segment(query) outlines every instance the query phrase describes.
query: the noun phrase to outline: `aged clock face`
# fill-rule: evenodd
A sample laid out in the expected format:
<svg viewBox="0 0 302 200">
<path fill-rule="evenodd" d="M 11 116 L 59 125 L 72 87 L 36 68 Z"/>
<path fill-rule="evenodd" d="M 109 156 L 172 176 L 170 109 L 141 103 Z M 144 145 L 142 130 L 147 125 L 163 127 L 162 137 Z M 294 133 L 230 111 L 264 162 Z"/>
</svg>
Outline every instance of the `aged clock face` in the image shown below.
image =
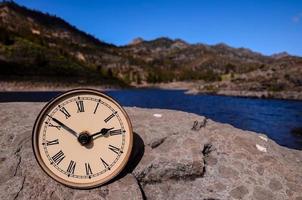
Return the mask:
<svg viewBox="0 0 302 200">
<path fill-rule="evenodd" d="M 50 176 L 56 180 L 68 186 L 76 188 L 91 188 L 102 184 L 110 180 L 114 177 L 123 169 L 129 158 L 131 152 L 133 136 L 131 123 L 125 111 L 115 100 L 95 90 L 79 89 L 67 92 L 51 101 L 43 108 L 36 121 L 33 131 L 33 149 L 38 162 L 44 171 Z"/>
</svg>

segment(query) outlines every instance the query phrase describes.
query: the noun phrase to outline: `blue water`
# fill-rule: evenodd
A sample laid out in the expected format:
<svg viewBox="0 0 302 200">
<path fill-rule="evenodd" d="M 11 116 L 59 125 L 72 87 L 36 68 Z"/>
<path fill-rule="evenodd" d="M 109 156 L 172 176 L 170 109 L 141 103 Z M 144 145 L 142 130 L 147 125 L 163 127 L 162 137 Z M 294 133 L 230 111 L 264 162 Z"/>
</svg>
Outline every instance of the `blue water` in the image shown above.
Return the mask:
<svg viewBox="0 0 302 200">
<path fill-rule="evenodd" d="M 302 128 L 302 101 L 277 100 L 267 99 L 242 98 L 211 95 L 186 95 L 183 90 L 138 89 L 130 89 L 128 90 L 118 90 L 105 92 L 120 102 L 124 106 L 134 106 L 148 108 L 159 108 L 179 110 L 203 115 L 216 121 L 232 124 L 234 126 L 243 129 L 263 133 L 281 145 L 296 149 L 302 149 L 302 137 L 290 132 L 295 128 Z M 43 101 L 47 101 L 60 93 L 56 92 L 0 92 L 0 102 L 23 101 L 36 102 Z"/>
</svg>

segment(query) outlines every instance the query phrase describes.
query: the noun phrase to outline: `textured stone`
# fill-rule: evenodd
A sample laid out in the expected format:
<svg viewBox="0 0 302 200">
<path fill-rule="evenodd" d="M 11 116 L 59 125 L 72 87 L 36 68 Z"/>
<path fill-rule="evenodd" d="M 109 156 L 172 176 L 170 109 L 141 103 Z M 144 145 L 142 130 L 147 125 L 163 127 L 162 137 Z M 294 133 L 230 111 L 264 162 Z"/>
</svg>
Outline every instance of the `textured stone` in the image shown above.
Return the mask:
<svg viewBox="0 0 302 200">
<path fill-rule="evenodd" d="M 269 188 L 274 191 L 277 191 L 282 189 L 282 184 L 277 179 L 273 178 L 274 179 L 271 179 L 269 184 Z"/>
<path fill-rule="evenodd" d="M 108 194 L 107 199 L 118 200 L 132 199 L 133 200 L 141 200 L 144 198 L 143 197 L 139 188 L 137 185 L 138 184 L 135 177 L 133 175 L 129 174 L 123 178 L 113 183 L 108 185 Z"/>
<path fill-rule="evenodd" d="M 44 104 L 31 104 L 16 103 L 12 104 L 0 104 L 0 111 L 3 115 L 0 116 L 0 123 L 5 125 L 0 131 L 0 178 L 0 200 L 13 199 L 31 199 L 40 200 L 49 199 L 53 200 L 72 199 L 102 200 L 111 199 L 122 199 L 118 196 L 113 194 L 113 192 L 117 193 L 117 188 L 121 188 L 120 192 L 128 199 L 142 199 L 142 195 L 138 184 L 134 176 L 130 174 L 127 175 L 110 184 L 91 190 L 77 190 L 69 188 L 58 183 L 47 176 L 38 165 L 33 154 L 31 143 L 31 131 L 36 117 L 43 105 Z"/>
<path fill-rule="evenodd" d="M 254 190 L 254 198 L 258 200 L 272 200 L 277 199 L 274 196 L 274 195 L 270 190 L 256 186 Z"/>
<path fill-rule="evenodd" d="M 52 180 L 40 169 L 33 155 L 31 144 L 31 131 L 36 117 L 44 103 L 1 103 L 0 108 L 0 122 L 2 126 L 0 130 L 0 199 L 53 199 L 57 200 L 66 199 L 177 199 L 281 199 L 300 199 L 302 188 L 302 152 L 279 146 L 272 140 L 263 140 L 256 133 L 240 130 L 226 124 L 217 123 L 198 115 L 177 111 L 153 109 L 126 108 L 132 122 L 135 134 L 134 147 L 131 159 L 125 171 L 116 180 L 101 187 L 90 190 L 77 190 L 66 187 Z M 204 126 L 197 130 L 192 130 L 195 121 L 205 122 Z M 266 148 L 267 152 L 257 151 L 256 144 Z M 152 116 L 154 114 L 161 114 L 160 118 Z"/>
<path fill-rule="evenodd" d="M 230 167 L 222 166 L 220 166 L 218 170 L 219 170 L 219 173 L 222 178 L 234 179 L 238 179 L 238 172 L 234 169 Z"/>
<path fill-rule="evenodd" d="M 238 187 L 237 187 L 234 189 L 230 191 L 230 194 L 233 198 L 238 199 L 243 199 L 245 195 L 246 196 L 248 193 L 248 189 L 244 186 L 240 186 Z"/>
</svg>

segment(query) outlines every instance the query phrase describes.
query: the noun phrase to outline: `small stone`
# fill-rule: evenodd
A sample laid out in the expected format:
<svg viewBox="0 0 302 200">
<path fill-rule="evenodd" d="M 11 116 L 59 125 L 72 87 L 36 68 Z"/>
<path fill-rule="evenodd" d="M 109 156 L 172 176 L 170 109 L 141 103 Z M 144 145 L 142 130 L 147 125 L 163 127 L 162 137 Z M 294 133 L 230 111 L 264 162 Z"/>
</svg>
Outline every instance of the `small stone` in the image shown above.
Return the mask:
<svg viewBox="0 0 302 200">
<path fill-rule="evenodd" d="M 260 145 L 256 144 L 256 148 L 260 151 L 263 152 L 267 152 L 267 148 L 264 147 Z"/>
<path fill-rule="evenodd" d="M 236 187 L 235 189 L 231 190 L 230 194 L 233 198 L 237 199 L 241 199 L 246 195 L 247 195 L 249 191 L 248 190 L 246 187 L 241 185 L 241 186 Z"/>
<path fill-rule="evenodd" d="M 230 167 L 222 166 L 220 166 L 219 169 L 219 175 L 220 173 L 221 177 L 226 178 L 238 178 L 238 174 L 239 174 L 237 171 Z"/>
<path fill-rule="evenodd" d="M 157 147 L 163 143 L 165 141 L 166 137 L 158 139 L 156 139 L 152 140 L 150 144 L 150 146 L 152 149 Z"/>
<path fill-rule="evenodd" d="M 157 118 L 161 118 L 162 116 L 162 114 L 159 114 L 157 113 L 152 115 Z"/>
<path fill-rule="evenodd" d="M 223 191 L 227 188 L 226 187 L 223 183 L 219 182 L 218 182 L 214 184 L 209 186 L 207 189 L 210 191 L 212 191 L 216 193 L 219 192 Z"/>
<path fill-rule="evenodd" d="M 301 192 L 302 190 L 302 185 L 301 184 L 297 184 L 293 182 L 287 182 L 287 184 L 286 184 L 288 188 L 292 191 L 297 192 Z"/>
<path fill-rule="evenodd" d="M 255 199 L 260 200 L 275 200 L 275 198 L 272 192 L 264 188 L 257 186 L 254 189 L 253 196 Z"/>
<path fill-rule="evenodd" d="M 282 189 L 282 184 L 276 179 L 274 178 L 270 180 L 269 186 L 273 191 L 277 191 Z"/>
<path fill-rule="evenodd" d="M 265 141 L 266 143 L 268 140 L 268 138 L 266 136 L 260 135 L 259 134 L 259 138 Z"/>
<path fill-rule="evenodd" d="M 289 189 L 288 190 L 287 188 L 286 193 L 289 197 L 292 197 L 294 193 L 292 193 L 294 192 Z"/>
<path fill-rule="evenodd" d="M 258 166 L 256 169 L 256 170 L 259 175 L 263 175 L 264 173 L 264 168 L 262 166 Z"/>
</svg>

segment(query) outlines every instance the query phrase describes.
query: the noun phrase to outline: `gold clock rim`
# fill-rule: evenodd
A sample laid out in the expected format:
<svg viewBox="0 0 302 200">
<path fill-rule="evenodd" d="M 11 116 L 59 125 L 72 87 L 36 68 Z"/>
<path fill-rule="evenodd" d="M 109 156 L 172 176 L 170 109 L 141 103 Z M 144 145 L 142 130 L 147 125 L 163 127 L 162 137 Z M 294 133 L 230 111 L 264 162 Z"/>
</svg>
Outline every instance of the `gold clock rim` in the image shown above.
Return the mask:
<svg viewBox="0 0 302 200">
<path fill-rule="evenodd" d="M 36 119 L 34 125 L 32 135 L 32 145 L 34 154 L 37 161 L 40 166 L 45 173 L 56 181 L 66 186 L 76 189 L 89 189 L 98 187 L 108 182 L 117 176 L 124 169 L 126 165 L 129 160 L 132 150 L 133 144 L 133 131 L 131 122 L 129 117 L 124 108 L 115 100 L 111 97 L 99 91 L 94 89 L 84 88 L 79 88 L 77 89 L 73 89 L 65 92 L 59 95 L 48 102 L 42 109 Z M 46 112 L 48 111 L 53 104 L 61 99 L 66 98 L 64 97 L 74 94 L 78 93 L 82 94 L 85 93 L 94 94 L 107 99 L 113 102 L 122 112 L 126 118 L 130 131 L 129 147 L 124 159 L 120 165 L 113 173 L 106 177 L 94 182 L 90 183 L 74 183 L 63 179 L 59 177 L 50 170 L 46 165 L 42 159 L 40 155 L 40 151 L 37 140 L 39 135 L 37 131 L 41 128 L 41 120 Z"/>
</svg>

